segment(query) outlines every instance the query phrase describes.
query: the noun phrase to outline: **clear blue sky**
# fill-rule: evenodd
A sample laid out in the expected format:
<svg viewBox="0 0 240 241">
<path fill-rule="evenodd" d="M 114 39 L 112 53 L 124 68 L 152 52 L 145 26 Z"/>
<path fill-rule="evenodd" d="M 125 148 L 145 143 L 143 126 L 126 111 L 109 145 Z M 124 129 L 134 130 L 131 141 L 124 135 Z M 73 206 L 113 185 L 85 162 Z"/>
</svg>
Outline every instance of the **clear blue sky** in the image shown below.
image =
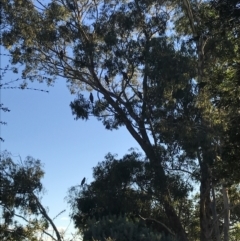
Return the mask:
<svg viewBox="0 0 240 241">
<path fill-rule="evenodd" d="M 78 120 L 74 120 L 69 104 L 76 96 L 71 95 L 66 85 L 65 80 L 60 78 L 56 82 L 55 87 L 48 87 L 44 84 L 34 83 L 30 83 L 28 87 L 49 90 L 49 93 L 28 90 L 12 89 L 1 89 L 1 102 L 12 111 L 8 113 L 1 112 L 1 120 L 7 122 L 7 126 L 1 126 L 1 135 L 5 140 L 1 145 L 1 151 L 8 150 L 17 160 L 19 155 L 23 159 L 29 155 L 44 162 L 45 177 L 43 183 L 47 191 L 43 199 L 43 204 L 49 208 L 51 218 L 55 216 L 61 211 L 67 208 L 67 203 L 63 200 L 67 193 L 68 188 L 74 185 L 79 185 L 83 177 L 87 177 L 87 182 L 90 183 L 92 179 L 92 168 L 99 162 L 103 160 L 105 155 L 109 152 L 117 154 L 120 157 L 128 152 L 128 148 L 135 147 L 140 150 L 138 145 L 125 128 L 125 127 L 115 131 L 109 131 L 105 129 L 102 123 L 93 118 L 87 121 Z M 65 219 L 69 214 L 68 210 L 55 221 L 58 226 L 65 226 L 70 222 Z M 14 74 L 10 72 L 3 77 L 2 84 L 20 77 L 20 74 Z M 8 58 L 1 56 L 1 68 L 4 68 L 8 63 Z M 21 82 L 10 85 L 11 86 L 17 86 Z"/>
</svg>

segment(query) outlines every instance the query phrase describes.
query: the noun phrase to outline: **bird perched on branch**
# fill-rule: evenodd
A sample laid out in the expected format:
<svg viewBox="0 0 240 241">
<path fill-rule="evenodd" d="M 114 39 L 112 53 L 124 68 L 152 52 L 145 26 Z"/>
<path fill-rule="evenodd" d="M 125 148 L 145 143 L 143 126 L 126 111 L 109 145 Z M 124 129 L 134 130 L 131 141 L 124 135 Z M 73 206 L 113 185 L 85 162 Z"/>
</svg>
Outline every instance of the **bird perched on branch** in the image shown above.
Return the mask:
<svg viewBox="0 0 240 241">
<path fill-rule="evenodd" d="M 64 54 L 63 50 L 61 50 L 59 54 L 60 59 L 63 60 Z"/>
<path fill-rule="evenodd" d="M 123 78 L 128 80 L 128 76 L 127 73 L 122 71 Z"/>
<path fill-rule="evenodd" d="M 91 92 L 89 98 L 91 102 L 92 104 L 94 100 L 94 98 L 92 94 Z"/>
<path fill-rule="evenodd" d="M 201 82 L 197 84 L 199 89 L 200 89 L 204 88 L 207 84 L 207 82 Z"/>
<path fill-rule="evenodd" d="M 188 40 L 187 39 L 187 43 L 189 43 L 193 41 L 198 41 L 199 40 L 201 36 L 199 35 L 195 36 L 194 36 Z"/>
<path fill-rule="evenodd" d="M 81 182 L 81 186 L 83 186 L 85 182 L 86 178 L 84 177 Z"/>
<path fill-rule="evenodd" d="M 109 84 L 109 79 L 107 75 L 105 75 L 105 81 L 108 86 Z"/>
<path fill-rule="evenodd" d="M 140 99 L 144 98 L 143 97 L 141 92 L 139 91 L 137 92 Z"/>
</svg>

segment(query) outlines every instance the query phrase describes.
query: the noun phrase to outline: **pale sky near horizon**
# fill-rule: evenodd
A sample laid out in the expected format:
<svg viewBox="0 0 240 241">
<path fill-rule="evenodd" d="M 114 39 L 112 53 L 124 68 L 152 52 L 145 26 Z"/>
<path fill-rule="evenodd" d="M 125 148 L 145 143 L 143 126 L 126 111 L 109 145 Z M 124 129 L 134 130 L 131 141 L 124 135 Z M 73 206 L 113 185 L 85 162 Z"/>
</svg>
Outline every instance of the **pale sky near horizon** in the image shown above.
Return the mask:
<svg viewBox="0 0 240 241">
<path fill-rule="evenodd" d="M 28 87 L 48 90 L 49 93 L 31 90 L 9 89 L 1 89 L 0 93 L 1 97 L 0 101 L 11 110 L 9 113 L 1 112 L 1 121 L 7 122 L 7 125 L 0 125 L 1 131 L 0 136 L 6 140 L 0 144 L 0 151 L 8 150 L 12 154 L 14 160 L 19 160 L 19 156 L 23 159 L 28 155 L 40 160 L 44 165 L 45 176 L 43 180 L 43 184 L 47 191 L 43 198 L 43 205 L 49 207 L 49 213 L 52 218 L 63 210 L 68 210 L 55 220 L 58 227 L 66 227 L 69 222 L 68 216 L 69 212 L 66 201 L 63 200 L 67 194 L 68 189 L 72 186 L 79 185 L 84 176 L 89 184 L 92 179 L 92 169 L 99 162 L 103 161 L 105 155 L 109 152 L 117 154 L 120 159 L 131 148 L 137 148 L 141 151 L 140 147 L 123 126 L 118 130 L 110 131 L 105 129 L 101 122 L 92 117 L 88 121 L 78 120 L 74 120 L 69 103 L 74 100 L 75 96 L 70 94 L 64 79 L 59 78 L 53 87 L 47 87 L 46 84 L 30 83 Z M 2 78 L 2 84 L 21 77 L 21 74 L 14 74 L 9 72 Z M 4 68 L 8 63 L 8 58 L 1 55 L 1 68 Z M 8 86 L 18 86 L 20 82 L 16 82 Z"/>
</svg>

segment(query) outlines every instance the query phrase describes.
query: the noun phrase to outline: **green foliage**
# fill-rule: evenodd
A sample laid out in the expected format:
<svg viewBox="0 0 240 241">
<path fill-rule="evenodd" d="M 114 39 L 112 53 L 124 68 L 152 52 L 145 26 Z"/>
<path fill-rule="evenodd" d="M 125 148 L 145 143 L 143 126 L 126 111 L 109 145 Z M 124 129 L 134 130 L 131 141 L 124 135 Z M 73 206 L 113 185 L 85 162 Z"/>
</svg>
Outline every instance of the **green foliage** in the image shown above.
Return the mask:
<svg viewBox="0 0 240 241">
<path fill-rule="evenodd" d="M 86 231 L 83 232 L 83 240 L 88 241 L 93 240 L 104 241 L 110 238 L 113 240 L 126 241 L 130 240 L 149 241 L 173 241 L 174 239 L 170 237 L 165 237 L 165 236 L 153 231 L 149 228 L 145 227 L 143 223 L 137 222 L 123 216 L 118 217 L 114 216 L 107 216 L 98 220 L 92 219 L 87 220 L 86 227 Z"/>
<path fill-rule="evenodd" d="M 149 162 L 143 160 L 140 154 L 133 152 L 126 155 L 121 159 L 117 160 L 114 155 L 108 154 L 103 161 L 93 168 L 93 176 L 95 180 L 92 183 L 81 188 L 71 187 L 68 199 L 72 209 L 72 217 L 76 227 L 82 232 L 90 233 L 88 239 L 93 233 L 88 226 L 88 222 L 96 222 L 100 225 L 107 217 L 112 216 L 119 219 L 124 218 L 143 228 L 151 230 L 162 235 L 172 233 L 170 224 L 164 212 L 158 190 L 155 190 L 151 180 L 152 172 Z M 186 193 L 188 186 L 181 183 L 180 178 L 174 177 L 168 178 L 169 188 L 174 194 L 172 198 L 176 201 L 176 208 L 179 212 L 184 222 L 188 227 L 188 222 L 192 221 L 191 213 L 195 209 L 188 213 L 189 207 L 192 203 L 186 199 Z M 105 235 L 102 239 L 109 237 Z M 166 226 L 170 227 L 169 230 Z M 101 227 L 99 230 L 103 230 Z"/>
<path fill-rule="evenodd" d="M 97 218 L 108 215 L 119 215 L 127 213 L 129 214 L 135 214 L 141 207 L 141 203 L 145 202 L 149 199 L 147 194 L 141 193 L 140 191 L 132 189 L 131 186 L 139 181 L 144 182 L 143 175 L 144 177 L 144 168 L 143 163 L 139 160 L 140 156 L 136 153 L 132 153 L 132 154 L 124 156 L 123 159 L 116 160 L 114 156 L 109 153 L 106 157 L 106 161 L 100 163 L 94 168 L 93 175 L 96 181 L 95 181 L 89 186 L 85 185 L 83 189 L 78 191 L 74 189 L 71 190 L 69 200 L 74 209 L 74 213 L 76 220 L 75 224 L 79 227 L 79 223 L 84 224 L 84 219 L 93 217 Z M 81 215 L 75 215 L 80 211 Z M 146 183 L 146 185 L 150 186 Z"/>
<path fill-rule="evenodd" d="M 136 207 L 141 204 L 139 197 L 146 195 L 146 211 L 152 203 L 151 196 L 157 197 L 157 209 L 163 215 L 175 233 L 181 236 L 182 241 L 188 240 L 183 218 L 176 210 L 181 200 L 186 200 L 193 181 L 200 185 L 199 205 L 200 239 L 204 240 L 208 236 L 214 239 L 213 230 L 213 215 L 208 207 L 212 205 L 211 190 L 225 182 L 229 187 L 239 181 L 239 112 L 239 7 L 236 1 L 201 2 L 184 0 L 180 1 L 107 1 L 103 2 L 79 1 L 52 1 L 41 9 L 35 7 L 32 1 L 6 1 L 2 1 L 4 27 L 2 33 L 2 44 L 10 50 L 12 64 L 24 64 L 23 77 L 32 80 L 46 81 L 50 84 L 59 76 L 66 78 L 72 93 L 78 93 L 83 90 L 94 92 L 95 101 L 87 100 L 80 93 L 71 104 L 73 115 L 77 118 L 87 120 L 91 114 L 102 122 L 106 129 L 112 130 L 124 126 L 138 143 L 146 156 L 148 163 L 137 163 L 139 171 L 124 162 L 116 165 L 123 174 L 126 170 L 126 175 L 121 176 L 113 167 L 113 161 L 110 165 L 104 164 L 105 168 L 110 167 L 114 174 L 99 167 L 95 182 L 81 191 L 75 210 L 79 209 L 85 219 L 78 221 L 83 225 L 87 217 L 108 211 L 95 211 L 107 204 L 112 212 L 121 212 L 110 204 L 120 199 L 102 192 L 104 185 L 112 192 L 129 201 L 130 197 Z M 123 200 L 121 207 L 129 212 L 127 205 Z M 165 31 L 172 25 L 175 31 Z M 113 178 L 116 173 L 120 182 Z M 137 185 L 138 189 L 132 188 L 133 183 Z M 109 78 L 106 84 L 105 74 Z"/>
<path fill-rule="evenodd" d="M 46 210 L 40 202 L 41 197 L 39 196 L 44 192 L 41 180 L 44 175 L 41 162 L 31 157 L 27 157 L 24 161 L 14 162 L 11 157 L 11 154 L 5 151 L 0 154 L 0 182 L 1 186 L 0 201 L 1 216 L 0 233 L 0 239 L 4 241 L 17 241 L 15 240 L 24 241 L 28 240 L 35 241 L 39 241 L 41 236 L 46 235 L 58 241 L 62 240 L 61 236 L 52 220 L 48 215 Z M 55 234 L 49 234 L 47 230 L 49 227 L 53 228 Z"/>
<path fill-rule="evenodd" d="M 83 95 L 79 94 L 77 99 L 73 102 L 71 102 L 70 106 L 72 110 L 73 115 L 77 115 L 76 119 L 82 118 L 83 120 L 86 119 L 87 121 L 89 114 L 89 109 L 91 108 L 90 105 L 90 101 L 87 101 L 84 97 Z"/>
<path fill-rule="evenodd" d="M 0 169 L 1 189 L 0 203 L 1 211 L 1 219 L 4 223 L 1 223 L 0 234 L 1 240 L 24 240 L 28 238 L 32 240 L 36 240 L 35 231 L 43 229 L 44 219 L 37 220 L 36 217 L 40 214 L 36 198 L 42 191 L 42 185 L 40 181 L 44 174 L 40 161 L 36 160 L 31 157 L 27 157 L 24 162 L 18 164 L 13 162 L 9 153 L 3 152 L 1 155 Z M 20 222 L 16 220 L 16 217 L 21 218 L 25 223 L 27 221 L 26 227 Z M 31 221 L 26 220 L 29 215 L 35 218 Z"/>
</svg>

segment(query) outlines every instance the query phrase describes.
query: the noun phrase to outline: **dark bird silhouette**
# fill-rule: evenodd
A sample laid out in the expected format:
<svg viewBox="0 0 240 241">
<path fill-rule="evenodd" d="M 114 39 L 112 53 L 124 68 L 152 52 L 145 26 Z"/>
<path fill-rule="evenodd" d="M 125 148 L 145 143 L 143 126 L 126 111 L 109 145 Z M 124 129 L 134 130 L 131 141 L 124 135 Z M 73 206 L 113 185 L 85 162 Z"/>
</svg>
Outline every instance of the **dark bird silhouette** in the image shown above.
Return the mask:
<svg viewBox="0 0 240 241">
<path fill-rule="evenodd" d="M 94 100 L 93 94 L 92 96 L 92 93 L 90 93 L 90 97 L 89 98 L 91 102 L 92 104 Z"/>
<path fill-rule="evenodd" d="M 84 177 L 81 182 L 81 186 L 83 186 L 85 182 L 86 178 Z"/>
<path fill-rule="evenodd" d="M 186 42 L 189 43 L 193 41 L 198 41 L 200 39 L 200 35 L 196 35 L 198 36 L 195 36 L 191 38 Z"/>
<path fill-rule="evenodd" d="M 207 82 L 202 82 L 198 83 L 199 90 L 200 89 L 204 88 L 207 84 Z"/>
<path fill-rule="evenodd" d="M 30 48 L 27 48 L 27 52 L 30 53 L 32 53 L 32 48 L 28 47 Z"/>
<path fill-rule="evenodd" d="M 128 79 L 128 77 L 127 73 L 122 71 L 122 74 L 124 79 Z"/>
<path fill-rule="evenodd" d="M 61 50 L 59 54 L 61 60 L 63 60 L 64 54 L 62 50 Z"/>
<path fill-rule="evenodd" d="M 75 8 L 73 4 L 72 4 L 68 1 L 66 2 L 69 9 L 73 11 L 75 10 Z"/>
<path fill-rule="evenodd" d="M 109 77 L 108 79 L 107 75 L 105 75 L 105 81 L 108 86 L 109 84 Z"/>
<path fill-rule="evenodd" d="M 140 99 L 144 98 L 143 97 L 141 92 L 139 91 L 137 92 Z"/>
</svg>

